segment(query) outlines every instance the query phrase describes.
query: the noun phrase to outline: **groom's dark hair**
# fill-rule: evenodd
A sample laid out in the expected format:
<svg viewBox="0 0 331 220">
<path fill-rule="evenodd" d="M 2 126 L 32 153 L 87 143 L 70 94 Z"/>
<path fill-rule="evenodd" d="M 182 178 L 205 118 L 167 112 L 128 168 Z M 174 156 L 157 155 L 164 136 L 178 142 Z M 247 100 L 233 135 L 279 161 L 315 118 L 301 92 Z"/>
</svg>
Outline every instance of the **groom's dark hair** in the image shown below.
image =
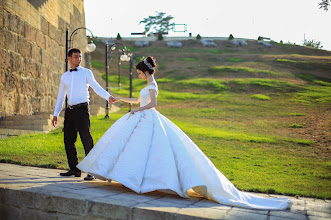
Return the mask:
<svg viewBox="0 0 331 220">
<path fill-rule="evenodd" d="M 71 48 L 73 49 L 70 49 L 68 53 L 68 57 L 71 57 L 73 53 L 82 53 L 81 50 L 80 50 L 76 48 Z"/>
</svg>

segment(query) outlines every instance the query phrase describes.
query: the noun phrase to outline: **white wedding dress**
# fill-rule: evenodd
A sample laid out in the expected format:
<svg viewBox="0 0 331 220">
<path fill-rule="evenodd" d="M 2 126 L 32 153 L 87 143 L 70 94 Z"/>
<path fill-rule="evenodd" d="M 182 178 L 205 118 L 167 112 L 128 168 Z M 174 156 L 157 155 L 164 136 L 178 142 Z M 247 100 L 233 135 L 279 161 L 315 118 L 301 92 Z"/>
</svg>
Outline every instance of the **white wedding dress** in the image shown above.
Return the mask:
<svg viewBox="0 0 331 220">
<path fill-rule="evenodd" d="M 184 132 L 168 119 L 153 108 L 136 113 L 130 116 L 130 112 L 126 114 L 114 123 L 105 133 L 85 158 L 77 167 L 83 171 L 104 180 L 114 180 L 122 184 L 138 193 L 145 193 L 157 190 L 164 191 L 172 191 L 185 198 L 189 197 L 187 191 L 191 189 L 204 197 L 222 204 L 233 206 L 256 209 L 275 210 L 282 210 L 291 207 L 292 203 L 288 198 L 263 198 L 240 191 L 221 173 L 198 147 Z M 158 91 L 157 86 L 148 85 L 140 91 L 141 107 L 146 105 L 150 102 L 149 89 Z"/>
</svg>

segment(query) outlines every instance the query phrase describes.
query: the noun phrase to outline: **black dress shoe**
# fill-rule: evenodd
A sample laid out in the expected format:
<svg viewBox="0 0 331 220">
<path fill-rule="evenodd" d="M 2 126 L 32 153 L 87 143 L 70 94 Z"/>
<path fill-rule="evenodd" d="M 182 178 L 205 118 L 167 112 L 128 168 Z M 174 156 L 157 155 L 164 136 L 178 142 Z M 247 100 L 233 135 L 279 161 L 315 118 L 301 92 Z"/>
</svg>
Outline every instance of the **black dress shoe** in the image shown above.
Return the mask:
<svg viewBox="0 0 331 220">
<path fill-rule="evenodd" d="M 89 181 L 96 179 L 95 178 L 95 177 L 89 174 L 83 179 Z"/>
<path fill-rule="evenodd" d="M 77 172 L 70 170 L 68 172 L 64 173 L 60 173 L 61 176 L 70 176 L 74 175 L 76 177 L 81 177 L 81 172 Z"/>
</svg>

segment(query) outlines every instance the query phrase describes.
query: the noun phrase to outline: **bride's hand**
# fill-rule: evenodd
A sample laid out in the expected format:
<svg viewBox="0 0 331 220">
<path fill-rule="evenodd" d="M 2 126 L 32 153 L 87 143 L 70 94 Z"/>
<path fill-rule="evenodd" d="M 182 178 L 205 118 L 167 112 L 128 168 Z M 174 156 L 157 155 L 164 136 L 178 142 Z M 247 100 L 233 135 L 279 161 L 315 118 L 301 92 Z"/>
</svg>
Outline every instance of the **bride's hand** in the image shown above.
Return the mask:
<svg viewBox="0 0 331 220">
<path fill-rule="evenodd" d="M 116 102 L 122 99 L 120 98 L 122 97 L 114 97 L 114 102 Z"/>
<path fill-rule="evenodd" d="M 132 115 L 140 110 L 137 109 L 131 110 L 131 113 L 130 114 Z"/>
</svg>

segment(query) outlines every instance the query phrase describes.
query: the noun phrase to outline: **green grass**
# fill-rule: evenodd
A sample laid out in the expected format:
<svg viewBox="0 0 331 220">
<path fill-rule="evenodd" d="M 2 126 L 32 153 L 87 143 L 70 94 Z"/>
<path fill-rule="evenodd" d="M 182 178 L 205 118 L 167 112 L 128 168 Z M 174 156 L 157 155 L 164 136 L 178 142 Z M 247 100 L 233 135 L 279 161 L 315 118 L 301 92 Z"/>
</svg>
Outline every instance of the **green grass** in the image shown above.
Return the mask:
<svg viewBox="0 0 331 220">
<path fill-rule="evenodd" d="M 303 125 L 295 123 L 288 126 L 291 128 L 303 128 Z"/>
<path fill-rule="evenodd" d="M 289 113 L 290 116 L 304 116 L 307 114 L 301 113 Z"/>
<path fill-rule="evenodd" d="M 229 58 L 227 59 L 226 60 L 226 61 L 233 62 L 242 62 L 245 60 L 241 58 Z"/>
<path fill-rule="evenodd" d="M 181 58 L 182 61 L 197 61 L 197 59 L 193 58 Z"/>
<path fill-rule="evenodd" d="M 267 70 L 255 69 L 247 67 L 226 66 L 225 66 L 212 66 L 210 69 L 209 67 L 209 71 L 214 74 L 227 73 L 237 73 L 241 72 L 248 73 L 253 76 L 261 75 L 272 76 L 278 76 L 279 74 L 275 72 Z"/>
<path fill-rule="evenodd" d="M 93 68 L 100 68 L 98 69 L 102 68 L 105 68 L 105 63 L 104 63 L 97 61 L 91 61 L 91 64 Z"/>
<path fill-rule="evenodd" d="M 296 76 L 306 81 L 314 83 L 320 85 L 324 86 L 328 86 L 331 87 L 331 83 L 320 80 L 316 77 L 312 75 L 306 74 L 297 74 Z"/>
<path fill-rule="evenodd" d="M 222 54 L 223 52 L 221 50 L 217 49 L 210 49 L 206 52 L 214 54 Z"/>
<path fill-rule="evenodd" d="M 295 93 L 295 95 L 293 99 L 291 99 L 292 101 L 301 103 L 306 104 L 327 104 L 331 103 L 331 86 L 324 86 L 306 85 L 303 90 L 297 93 Z"/>
<path fill-rule="evenodd" d="M 260 94 L 257 94 L 249 96 L 254 99 L 263 100 L 263 101 L 270 100 L 270 97 L 265 95 Z"/>
</svg>

